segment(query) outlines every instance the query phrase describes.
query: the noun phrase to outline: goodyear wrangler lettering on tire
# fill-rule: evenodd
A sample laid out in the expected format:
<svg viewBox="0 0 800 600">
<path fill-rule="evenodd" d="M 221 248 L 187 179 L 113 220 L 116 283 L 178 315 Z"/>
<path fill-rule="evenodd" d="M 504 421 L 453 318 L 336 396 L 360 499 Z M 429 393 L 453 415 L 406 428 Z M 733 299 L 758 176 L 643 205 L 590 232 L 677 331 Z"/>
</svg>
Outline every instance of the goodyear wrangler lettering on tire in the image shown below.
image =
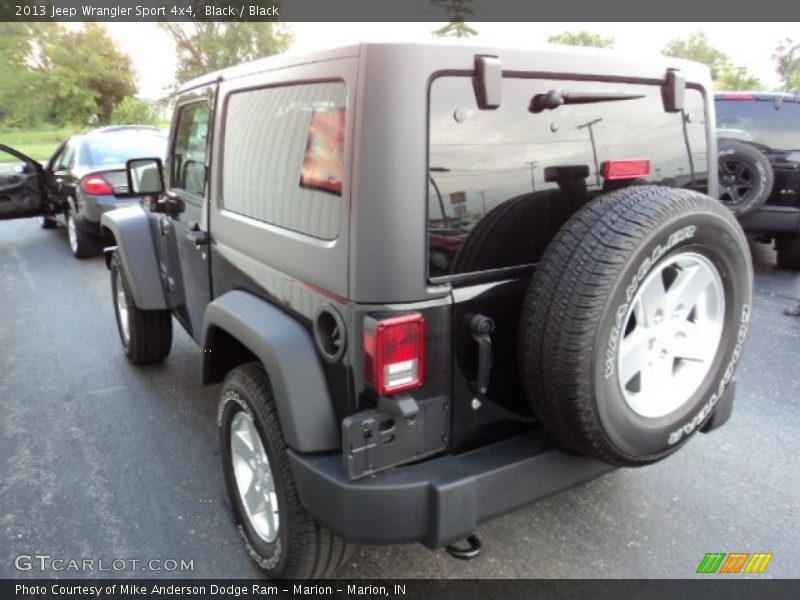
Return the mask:
<svg viewBox="0 0 800 600">
<path fill-rule="evenodd" d="M 523 384 L 530 404 L 554 445 L 613 465 L 638 466 L 661 460 L 682 446 L 711 415 L 733 376 L 747 331 L 752 295 L 752 265 L 746 238 L 734 216 L 716 200 L 689 190 L 651 186 L 633 186 L 598 196 L 563 225 L 538 264 L 525 297 L 519 338 Z"/>
<path fill-rule="evenodd" d="M 627 314 L 632 299 L 641 281 L 645 278 L 652 268 L 668 251 L 679 243 L 693 236 L 696 230 L 696 226 L 688 226 L 671 234 L 665 244 L 656 246 L 651 255 L 644 259 L 628 287 L 626 289 L 626 301 L 617 308 L 615 315 L 615 325 L 612 329 L 606 354 L 605 378 L 610 378 L 614 373 L 614 367 L 618 341 L 624 319 Z"/>
</svg>

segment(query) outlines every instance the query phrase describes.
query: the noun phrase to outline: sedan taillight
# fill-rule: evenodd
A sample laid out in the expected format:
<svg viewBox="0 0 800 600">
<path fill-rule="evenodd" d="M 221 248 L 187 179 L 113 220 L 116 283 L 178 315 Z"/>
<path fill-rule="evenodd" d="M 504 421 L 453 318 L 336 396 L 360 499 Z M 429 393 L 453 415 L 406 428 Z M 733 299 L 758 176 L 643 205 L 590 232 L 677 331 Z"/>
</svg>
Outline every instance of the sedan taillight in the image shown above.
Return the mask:
<svg viewBox="0 0 800 600">
<path fill-rule="evenodd" d="M 81 180 L 80 184 L 81 190 L 87 194 L 95 196 L 108 195 L 113 195 L 113 190 L 109 183 L 98 173 L 94 173 L 86 176 Z"/>
</svg>

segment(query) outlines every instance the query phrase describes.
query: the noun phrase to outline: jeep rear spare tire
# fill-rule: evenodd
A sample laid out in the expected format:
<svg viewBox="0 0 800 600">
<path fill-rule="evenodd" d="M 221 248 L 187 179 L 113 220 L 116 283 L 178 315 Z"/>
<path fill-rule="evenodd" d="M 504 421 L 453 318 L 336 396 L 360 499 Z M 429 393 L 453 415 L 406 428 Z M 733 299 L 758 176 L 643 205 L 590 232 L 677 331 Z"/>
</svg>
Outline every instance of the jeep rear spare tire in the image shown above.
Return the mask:
<svg viewBox="0 0 800 600">
<path fill-rule="evenodd" d="M 723 139 L 718 142 L 719 170 L 719 199 L 735 216 L 742 217 L 757 211 L 766 201 L 772 192 L 774 181 L 774 174 L 768 158 L 756 148 L 743 142 Z"/>
<path fill-rule="evenodd" d="M 651 463 L 671 454 L 705 423 L 732 377 L 747 330 L 752 296 L 752 266 L 745 235 L 735 218 L 715 200 L 692 191 L 652 186 L 636 186 L 608 193 L 589 203 L 565 224 L 548 247 L 534 275 L 524 300 L 519 341 L 523 381 L 529 403 L 556 446 L 616 465 L 636 466 Z"/>
</svg>

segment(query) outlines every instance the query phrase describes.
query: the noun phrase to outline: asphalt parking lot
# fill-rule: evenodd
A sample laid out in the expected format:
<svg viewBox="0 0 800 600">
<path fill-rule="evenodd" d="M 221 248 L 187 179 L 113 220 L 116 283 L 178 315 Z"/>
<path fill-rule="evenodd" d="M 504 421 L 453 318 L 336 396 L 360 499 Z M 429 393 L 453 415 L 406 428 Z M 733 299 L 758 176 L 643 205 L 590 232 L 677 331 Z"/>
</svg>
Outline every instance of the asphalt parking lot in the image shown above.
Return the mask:
<svg viewBox="0 0 800 600">
<path fill-rule="evenodd" d="M 22 554 L 44 554 L 65 559 L 192 559 L 191 573 L 120 571 L 121 576 L 257 577 L 259 573 L 244 552 L 228 506 L 219 461 L 215 420 L 218 386 L 202 387 L 199 381 L 199 350 L 178 326 L 170 357 L 159 367 L 133 369 L 122 354 L 115 329 L 108 274 L 101 257 L 78 262 L 69 253 L 65 230 L 43 231 L 34 219 L 0 223 L 0 578 L 24 576 L 107 576 L 115 573 L 17 571 L 14 558 Z M 644 469 L 619 471 L 480 527 L 484 554 L 472 563 L 453 560 L 443 550 L 431 552 L 421 546 L 358 547 L 342 577 L 547 578 L 551 577 L 690 578 L 706 552 L 772 552 L 774 556 L 764 576 L 800 578 L 800 318 L 783 316 L 782 310 L 800 301 L 800 275 L 776 271 L 772 252 L 762 244 L 754 247 L 757 268 L 755 312 L 748 344 L 740 367 L 736 410 L 730 423 L 716 433 L 700 436 L 674 457 Z"/>
</svg>

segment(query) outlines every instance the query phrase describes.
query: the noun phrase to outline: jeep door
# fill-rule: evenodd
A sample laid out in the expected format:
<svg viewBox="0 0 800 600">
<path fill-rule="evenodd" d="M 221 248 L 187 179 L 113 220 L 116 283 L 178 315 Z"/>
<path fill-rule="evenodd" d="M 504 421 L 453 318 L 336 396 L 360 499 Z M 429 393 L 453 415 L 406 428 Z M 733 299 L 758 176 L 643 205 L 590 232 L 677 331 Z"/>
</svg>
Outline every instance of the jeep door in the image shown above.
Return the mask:
<svg viewBox="0 0 800 600">
<path fill-rule="evenodd" d="M 180 265 L 185 304 L 177 310 L 177 317 L 198 342 L 205 309 L 210 300 L 210 270 L 208 226 L 208 175 L 210 133 L 214 88 L 208 87 L 182 97 L 177 107 L 167 167 L 166 211 L 170 218 L 169 225 L 174 228 L 174 243 L 160 249 L 162 262 L 169 265 L 175 257 L 169 257 L 170 253 L 177 252 Z"/>
<path fill-rule="evenodd" d="M 23 218 L 43 215 L 47 197 L 46 179 L 45 170 L 39 162 L 7 146 L 0 144 L 0 220 Z"/>
</svg>

